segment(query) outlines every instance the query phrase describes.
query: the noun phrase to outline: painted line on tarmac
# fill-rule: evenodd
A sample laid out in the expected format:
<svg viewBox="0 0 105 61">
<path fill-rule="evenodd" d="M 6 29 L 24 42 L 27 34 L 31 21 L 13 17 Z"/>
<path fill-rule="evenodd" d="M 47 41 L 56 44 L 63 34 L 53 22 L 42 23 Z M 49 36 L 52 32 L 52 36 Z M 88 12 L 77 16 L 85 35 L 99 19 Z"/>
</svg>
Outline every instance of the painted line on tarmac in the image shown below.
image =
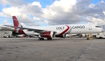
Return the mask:
<svg viewBox="0 0 105 61">
<path fill-rule="evenodd" d="M 77 61 L 80 57 L 90 45 L 93 41 L 93 39 L 87 46 L 83 48 L 83 50 L 76 59 L 75 61 Z"/>
</svg>

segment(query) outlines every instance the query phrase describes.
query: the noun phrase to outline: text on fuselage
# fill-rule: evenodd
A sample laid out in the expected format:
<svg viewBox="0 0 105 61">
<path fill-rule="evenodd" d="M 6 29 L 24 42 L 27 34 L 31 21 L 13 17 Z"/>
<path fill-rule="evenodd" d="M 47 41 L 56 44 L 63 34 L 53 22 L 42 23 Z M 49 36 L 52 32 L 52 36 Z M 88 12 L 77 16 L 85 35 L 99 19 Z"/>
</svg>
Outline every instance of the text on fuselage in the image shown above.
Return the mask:
<svg viewBox="0 0 105 61">
<path fill-rule="evenodd" d="M 72 29 L 84 29 L 86 27 L 83 25 L 79 25 L 81 26 L 72 26 Z"/>
<path fill-rule="evenodd" d="M 84 29 L 86 27 L 83 25 L 79 25 L 81 26 L 72 26 L 72 29 Z M 56 27 L 56 30 L 64 30 L 64 27 Z"/>
<path fill-rule="evenodd" d="M 63 27 L 56 27 L 56 30 L 63 30 L 65 28 Z"/>
</svg>

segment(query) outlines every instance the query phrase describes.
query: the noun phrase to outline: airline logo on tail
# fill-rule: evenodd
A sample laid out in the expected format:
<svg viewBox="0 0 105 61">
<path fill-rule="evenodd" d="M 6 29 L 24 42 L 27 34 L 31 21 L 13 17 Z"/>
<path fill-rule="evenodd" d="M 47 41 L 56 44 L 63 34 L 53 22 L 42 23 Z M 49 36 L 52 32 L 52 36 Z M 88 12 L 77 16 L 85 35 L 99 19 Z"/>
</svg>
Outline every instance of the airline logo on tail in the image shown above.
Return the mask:
<svg viewBox="0 0 105 61">
<path fill-rule="evenodd" d="M 12 16 L 14 25 L 16 27 L 23 27 L 19 22 L 17 18 L 14 16 Z M 17 28 L 14 29 L 17 30 Z"/>
<path fill-rule="evenodd" d="M 18 19 L 14 16 L 12 16 L 13 20 L 13 22 L 15 29 L 13 30 L 17 33 L 21 34 L 25 34 L 23 30 L 21 30 L 18 28 L 15 27 L 21 27 L 23 28 L 23 26 L 19 23 Z"/>
</svg>

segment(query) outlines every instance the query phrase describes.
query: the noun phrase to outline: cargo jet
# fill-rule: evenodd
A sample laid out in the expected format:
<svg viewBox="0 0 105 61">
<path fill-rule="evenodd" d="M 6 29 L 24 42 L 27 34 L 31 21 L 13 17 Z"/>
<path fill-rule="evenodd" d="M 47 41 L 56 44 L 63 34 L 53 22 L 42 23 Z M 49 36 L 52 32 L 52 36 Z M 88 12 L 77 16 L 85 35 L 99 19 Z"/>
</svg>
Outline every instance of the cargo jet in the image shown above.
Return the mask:
<svg viewBox="0 0 105 61">
<path fill-rule="evenodd" d="M 44 38 L 47 38 L 47 40 L 52 40 L 52 38 L 56 37 L 60 37 L 63 38 L 67 35 L 65 34 L 81 34 L 79 33 L 84 34 L 99 33 L 103 31 L 103 29 L 98 26 L 96 26 L 93 24 L 72 24 L 60 25 L 46 26 L 37 26 L 33 28 L 30 27 L 30 28 L 23 27 L 19 22 L 17 18 L 14 16 L 12 16 L 13 20 L 14 26 L 5 25 L 4 28 L 10 27 L 11 31 L 12 29 L 14 34 L 18 34 L 33 35 L 37 35 L 39 39 L 40 40 L 44 40 Z"/>
</svg>

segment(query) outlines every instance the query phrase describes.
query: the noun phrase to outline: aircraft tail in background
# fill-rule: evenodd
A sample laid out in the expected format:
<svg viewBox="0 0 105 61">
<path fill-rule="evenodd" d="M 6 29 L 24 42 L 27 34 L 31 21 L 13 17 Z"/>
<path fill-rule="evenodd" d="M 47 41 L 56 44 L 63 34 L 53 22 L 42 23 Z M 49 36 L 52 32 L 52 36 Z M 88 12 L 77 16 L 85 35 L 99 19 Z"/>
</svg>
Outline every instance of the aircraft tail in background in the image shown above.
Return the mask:
<svg viewBox="0 0 105 61">
<path fill-rule="evenodd" d="M 23 28 L 23 26 L 21 25 L 16 17 L 17 16 L 12 16 L 13 20 L 14 28 L 15 26 L 13 33 L 14 34 L 25 34 L 24 31 L 17 27 L 19 27 Z"/>
<path fill-rule="evenodd" d="M 23 26 L 21 25 L 16 17 L 17 16 L 12 16 L 13 20 L 13 23 L 15 27 L 22 27 L 23 29 Z"/>
</svg>

